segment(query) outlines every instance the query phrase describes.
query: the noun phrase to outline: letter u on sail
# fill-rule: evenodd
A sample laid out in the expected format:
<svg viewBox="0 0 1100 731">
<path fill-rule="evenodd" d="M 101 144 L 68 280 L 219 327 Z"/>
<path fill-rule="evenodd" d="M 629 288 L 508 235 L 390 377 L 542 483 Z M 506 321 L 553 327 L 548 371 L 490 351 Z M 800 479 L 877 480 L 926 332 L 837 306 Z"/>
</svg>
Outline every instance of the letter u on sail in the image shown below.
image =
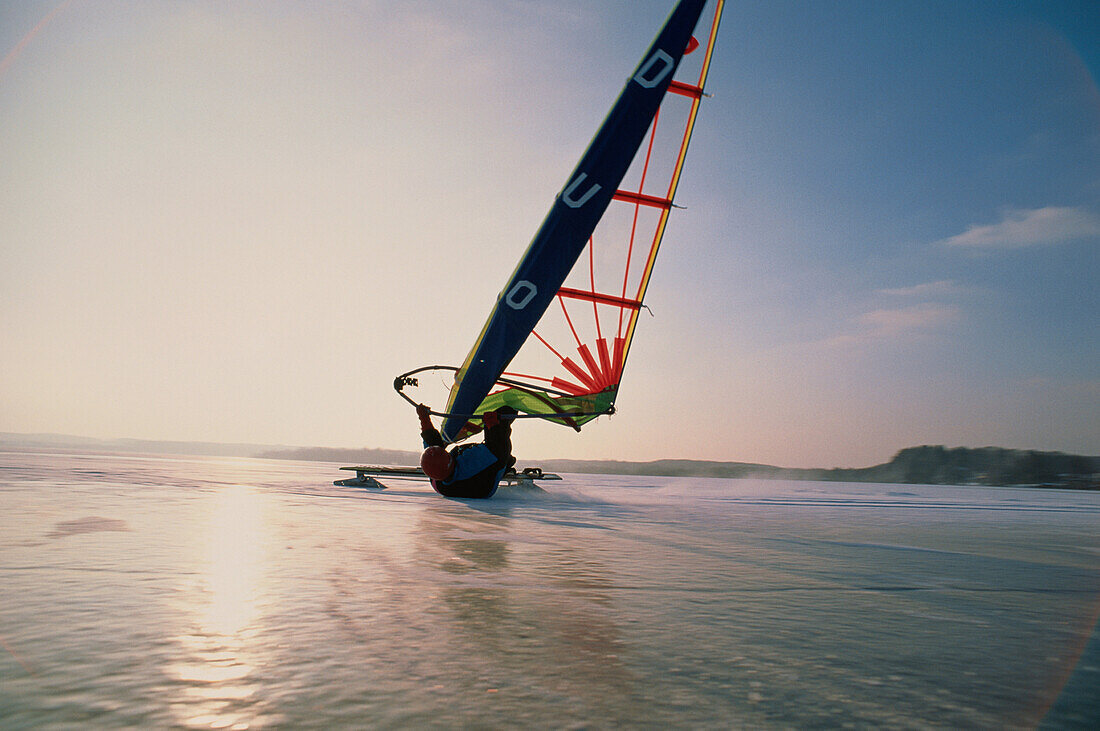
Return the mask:
<svg viewBox="0 0 1100 731">
<path fill-rule="evenodd" d="M 601 186 L 597 183 L 591 183 L 587 190 L 582 193 L 579 198 L 575 198 L 580 187 L 587 178 L 587 173 L 581 172 L 576 178 L 563 192 L 561 196 L 562 201 L 570 208 L 578 208 L 582 206 L 600 190 Z"/>
</svg>

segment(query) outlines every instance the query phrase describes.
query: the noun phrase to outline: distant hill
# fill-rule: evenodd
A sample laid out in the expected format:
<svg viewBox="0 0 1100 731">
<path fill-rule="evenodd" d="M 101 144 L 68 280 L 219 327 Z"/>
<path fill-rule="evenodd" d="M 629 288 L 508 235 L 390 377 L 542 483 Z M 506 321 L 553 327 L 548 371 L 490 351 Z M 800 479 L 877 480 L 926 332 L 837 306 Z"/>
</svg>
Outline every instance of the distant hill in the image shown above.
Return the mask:
<svg viewBox="0 0 1100 731">
<path fill-rule="evenodd" d="M 1037 485 L 1086 489 L 1100 489 L 1100 457 L 1072 455 L 1059 452 L 1046 452 L 988 447 L 975 449 L 938 446 L 921 446 L 900 450 L 889 463 L 863 469 L 848 470 L 840 469 L 829 470 L 818 479 L 831 480 L 958 485 L 972 484 L 998 486 Z"/>
<path fill-rule="evenodd" d="M 1009 486 L 1039 486 L 1077 489 L 1100 490 L 1100 457 L 992 447 L 977 448 L 926 446 L 901 449 L 889 462 L 865 468 L 799 469 L 753 463 L 666 459 L 648 462 L 585 460 L 543 460 L 537 464 L 547 471 L 598 474 L 773 479 L 918 484 Z M 230 456 L 368 464 L 417 464 L 420 452 L 363 448 L 359 449 L 163 441 L 128 439 L 105 440 L 65 435 L 0 433 L 0 451 L 41 450 L 49 451 L 82 450 L 131 453 Z"/>
<path fill-rule="evenodd" d="M 845 469 L 796 469 L 749 463 L 684 460 L 663 460 L 641 463 L 626 462 L 553 460 L 542 463 L 543 468 L 556 471 L 587 473 L 802 480 L 918 484 L 1011 486 L 1035 485 L 1083 489 L 1100 489 L 1100 458 L 1030 450 L 1017 450 L 989 447 L 975 449 L 938 446 L 919 446 L 900 450 L 889 462 L 865 468 Z"/>
</svg>

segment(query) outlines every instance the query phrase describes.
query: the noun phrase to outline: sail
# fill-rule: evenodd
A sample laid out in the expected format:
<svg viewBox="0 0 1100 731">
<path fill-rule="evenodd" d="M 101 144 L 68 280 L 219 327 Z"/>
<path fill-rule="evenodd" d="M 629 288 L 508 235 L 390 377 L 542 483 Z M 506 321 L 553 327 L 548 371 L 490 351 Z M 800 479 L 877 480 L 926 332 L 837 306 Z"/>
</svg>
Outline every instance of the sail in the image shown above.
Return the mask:
<svg viewBox="0 0 1100 731">
<path fill-rule="evenodd" d="M 694 35 L 708 0 L 680 0 L 633 73 L 610 112 L 567 181 L 501 293 L 478 338 L 462 366 L 455 369 L 441 432 L 448 442 L 460 440 L 481 429 L 476 416 L 508 404 L 527 416 L 541 417 L 578 429 L 582 424 L 613 409 L 626 358 L 675 193 L 707 73 L 723 2 L 718 0 L 701 43 Z M 400 392 L 403 376 L 394 381 Z"/>
</svg>

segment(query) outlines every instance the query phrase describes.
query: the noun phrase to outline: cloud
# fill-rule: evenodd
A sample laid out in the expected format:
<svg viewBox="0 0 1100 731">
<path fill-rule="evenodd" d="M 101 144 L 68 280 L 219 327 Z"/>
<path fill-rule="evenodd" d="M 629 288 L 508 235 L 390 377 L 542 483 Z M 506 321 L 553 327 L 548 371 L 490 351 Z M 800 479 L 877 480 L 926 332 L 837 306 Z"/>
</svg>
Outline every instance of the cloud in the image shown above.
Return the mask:
<svg viewBox="0 0 1100 731">
<path fill-rule="evenodd" d="M 861 315 L 858 320 L 865 329 L 865 334 L 875 337 L 893 337 L 909 332 L 934 329 L 957 319 L 959 313 L 957 307 L 935 304 L 923 304 L 897 309 L 878 309 Z"/>
<path fill-rule="evenodd" d="M 902 288 L 880 289 L 876 293 L 894 297 L 909 298 L 918 298 L 942 296 L 956 294 L 963 290 L 953 280 L 938 280 L 940 281 L 928 282 Z"/>
<path fill-rule="evenodd" d="M 959 319 L 960 311 L 956 306 L 931 303 L 926 303 L 906 307 L 877 309 L 864 313 L 855 319 L 854 332 L 838 335 L 818 341 L 814 344 L 830 348 L 841 347 L 849 347 L 924 334 L 947 325 Z"/>
<path fill-rule="evenodd" d="M 963 233 L 946 239 L 939 243 L 951 246 L 987 249 L 1018 249 L 1039 245 L 1052 244 L 1092 236 L 1100 236 L 1100 218 L 1085 209 L 1053 206 L 1030 210 L 1018 209 L 1006 211 L 999 223 L 988 225 L 972 225 Z"/>
</svg>

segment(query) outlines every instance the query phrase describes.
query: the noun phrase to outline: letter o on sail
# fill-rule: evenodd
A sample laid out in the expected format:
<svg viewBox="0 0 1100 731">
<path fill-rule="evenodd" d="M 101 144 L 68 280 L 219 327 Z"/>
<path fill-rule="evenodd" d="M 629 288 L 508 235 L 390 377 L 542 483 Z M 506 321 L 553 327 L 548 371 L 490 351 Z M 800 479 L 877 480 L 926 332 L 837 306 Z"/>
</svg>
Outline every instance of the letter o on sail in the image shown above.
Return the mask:
<svg viewBox="0 0 1100 731">
<path fill-rule="evenodd" d="M 590 188 L 586 191 L 578 198 L 573 197 L 574 194 L 587 177 L 587 174 L 582 172 L 563 192 L 561 196 L 562 201 L 568 206 L 572 208 L 578 208 L 584 205 L 602 187 L 597 183 L 593 183 Z"/>
<path fill-rule="evenodd" d="M 537 288 L 532 282 L 525 280 L 521 280 L 514 285 L 509 291 L 505 297 L 505 303 L 514 310 L 521 310 L 526 307 L 537 293 Z"/>
<path fill-rule="evenodd" d="M 670 56 L 662 50 L 658 49 L 639 69 L 632 79 L 644 88 L 652 88 L 658 84 L 673 70 L 675 63 L 671 56 Z M 652 78 L 646 78 L 658 63 L 663 64 Z"/>
</svg>

